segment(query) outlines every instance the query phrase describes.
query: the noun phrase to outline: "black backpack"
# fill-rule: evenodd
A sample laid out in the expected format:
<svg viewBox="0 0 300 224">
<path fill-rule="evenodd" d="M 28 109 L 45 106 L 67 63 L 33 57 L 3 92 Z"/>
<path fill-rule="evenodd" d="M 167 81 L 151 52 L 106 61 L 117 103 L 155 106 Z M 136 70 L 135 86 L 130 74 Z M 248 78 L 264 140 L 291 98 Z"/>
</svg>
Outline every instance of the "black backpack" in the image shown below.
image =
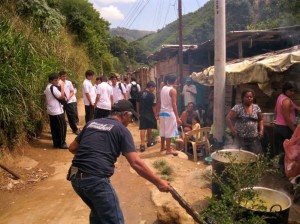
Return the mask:
<svg viewBox="0 0 300 224">
<path fill-rule="evenodd" d="M 122 94 L 124 94 L 123 91 L 121 83 L 120 82 L 118 83 L 119 89 L 120 89 Z"/>
<path fill-rule="evenodd" d="M 136 84 L 132 84 L 131 87 L 130 91 L 130 95 L 132 99 L 137 99 L 138 97 L 138 92 L 139 94 L 137 83 Z"/>
<path fill-rule="evenodd" d="M 64 95 L 64 99 L 61 99 L 57 98 L 53 92 L 53 89 L 54 85 L 51 85 L 50 88 L 51 92 L 54 97 L 54 98 L 58 100 L 60 104 L 62 104 L 64 107 L 65 108 L 67 104 L 67 99 L 65 93 Z M 61 91 L 61 87 L 59 86 L 54 86 L 60 91 Z"/>
</svg>

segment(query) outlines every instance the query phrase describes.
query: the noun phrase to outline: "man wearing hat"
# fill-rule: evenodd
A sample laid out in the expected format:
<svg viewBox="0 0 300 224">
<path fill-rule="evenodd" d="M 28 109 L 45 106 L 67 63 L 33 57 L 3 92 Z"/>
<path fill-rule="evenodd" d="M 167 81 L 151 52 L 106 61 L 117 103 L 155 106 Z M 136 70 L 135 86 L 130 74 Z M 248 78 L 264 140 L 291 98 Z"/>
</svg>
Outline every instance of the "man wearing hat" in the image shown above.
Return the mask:
<svg viewBox="0 0 300 224">
<path fill-rule="evenodd" d="M 191 84 L 192 80 L 190 77 L 187 77 L 186 79 L 186 83 L 183 88 L 181 95 L 183 95 L 184 99 L 184 104 L 186 108 L 190 102 L 194 103 L 196 106 L 196 97 L 197 93 L 196 86 L 193 84 Z"/>
<path fill-rule="evenodd" d="M 112 106 L 111 117 L 92 120 L 86 124 L 82 131 L 69 146 L 69 151 L 75 155 L 67 177 L 70 180 L 75 191 L 89 207 L 91 209 L 90 216 L 90 223 L 118 223 L 123 224 L 124 220 L 121 208 L 115 191 L 112 186 L 109 178 L 113 175 L 115 166 L 114 165 L 117 159 L 121 154 L 125 156 L 130 165 L 138 174 L 152 183 L 162 192 L 168 192 L 171 188 L 168 182 L 161 179 L 153 173 L 141 159 L 136 151 L 132 136 L 127 127 L 132 120 L 138 118 L 138 114 L 134 110 L 132 104 L 126 100 L 120 100 Z"/>
</svg>

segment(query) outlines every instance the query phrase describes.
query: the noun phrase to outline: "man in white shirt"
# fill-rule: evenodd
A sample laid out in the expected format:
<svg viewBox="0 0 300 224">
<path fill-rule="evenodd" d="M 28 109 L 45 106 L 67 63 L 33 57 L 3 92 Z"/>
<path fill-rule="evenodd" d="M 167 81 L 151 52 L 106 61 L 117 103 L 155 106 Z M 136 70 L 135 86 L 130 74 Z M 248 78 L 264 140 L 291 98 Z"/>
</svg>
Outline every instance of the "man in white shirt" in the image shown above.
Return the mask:
<svg viewBox="0 0 300 224">
<path fill-rule="evenodd" d="M 96 96 L 95 89 L 92 83 L 92 81 L 94 76 L 94 72 L 91 70 L 87 70 L 85 74 L 85 79 L 83 82 L 82 88 L 83 98 L 85 106 L 85 119 L 86 123 L 94 118 L 94 105 Z"/>
<path fill-rule="evenodd" d="M 192 80 L 190 77 L 187 77 L 186 79 L 186 83 L 183 88 L 183 90 L 181 94 L 184 98 L 184 104 L 186 108 L 190 102 L 194 103 L 196 106 L 196 100 L 197 90 L 195 85 L 190 83 L 193 81 Z"/>
<path fill-rule="evenodd" d="M 130 102 L 131 102 L 133 106 L 135 111 L 136 111 L 136 104 L 139 93 L 141 90 L 141 89 L 140 85 L 136 82 L 136 78 L 132 76 L 131 81 L 126 87 L 128 95 L 128 98 Z"/>
<path fill-rule="evenodd" d="M 172 149 L 170 144 L 172 138 L 178 138 L 178 129 L 177 127 L 181 125 L 181 120 L 178 114 L 177 105 L 177 92 L 174 87 L 176 83 L 176 76 L 171 75 L 167 77 L 168 81 L 166 86 L 165 84 L 161 90 L 160 96 L 161 98 L 160 105 L 160 114 L 159 112 L 160 120 L 160 125 L 161 147 L 161 152 L 165 152 L 167 154 L 171 154 L 175 156 L 179 154 L 176 151 Z"/>
<path fill-rule="evenodd" d="M 67 80 L 67 73 L 64 71 L 60 71 L 59 74 L 60 80 L 65 83 L 64 84 L 65 95 L 67 100 L 67 104 L 65 104 L 65 109 L 69 123 L 70 126 L 74 134 L 78 135 L 80 132 L 77 126 L 76 121 L 76 111 L 71 101 L 70 101 L 74 94 L 74 89 L 73 85 L 71 81 Z"/>
<path fill-rule="evenodd" d="M 119 82 L 117 82 L 117 77 L 116 75 L 112 75 L 110 78 L 111 83 L 113 90 L 113 104 L 118 102 L 118 101 L 123 99 L 127 100 L 128 99 L 126 91 L 126 89 L 123 83 Z"/>
<path fill-rule="evenodd" d="M 61 103 L 57 100 L 60 99 L 64 99 L 64 83 L 62 80 L 60 87 L 60 91 L 58 87 L 59 77 L 57 73 L 52 73 L 54 74 L 50 74 L 48 78 L 49 82 L 44 92 L 46 96 L 47 108 L 47 113 L 49 116 L 50 125 L 52 138 L 53 142 L 53 147 L 56 148 L 67 149 L 68 147 L 65 141 L 66 139 L 66 124 L 63 107 Z"/>
<path fill-rule="evenodd" d="M 76 123 L 78 126 L 79 121 L 78 112 L 77 103 L 77 99 L 76 95 L 77 93 L 77 89 L 75 81 L 72 81 L 73 86 L 74 90 L 74 93 L 70 100 L 69 100 L 71 104 L 72 104 L 76 115 L 75 118 Z"/>
<path fill-rule="evenodd" d="M 107 82 L 107 78 L 103 76 L 99 78 L 101 79 L 101 82 L 102 83 L 97 86 L 97 94 L 95 104 L 96 105 L 95 118 L 104 118 L 109 116 L 113 102 L 113 91 L 112 86 L 110 86 Z"/>
</svg>

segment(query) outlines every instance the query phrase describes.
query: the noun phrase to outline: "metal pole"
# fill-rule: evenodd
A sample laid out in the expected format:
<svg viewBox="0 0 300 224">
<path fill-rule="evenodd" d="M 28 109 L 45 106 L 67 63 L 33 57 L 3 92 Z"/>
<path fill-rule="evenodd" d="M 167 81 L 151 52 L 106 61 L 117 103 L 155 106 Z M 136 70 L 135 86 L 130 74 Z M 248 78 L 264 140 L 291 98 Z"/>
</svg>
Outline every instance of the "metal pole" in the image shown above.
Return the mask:
<svg viewBox="0 0 300 224">
<path fill-rule="evenodd" d="M 213 106 L 214 106 L 213 118 L 214 130 L 213 135 L 219 142 L 223 142 L 224 131 L 225 113 L 224 114 L 225 108 L 225 83 L 226 79 L 225 75 L 226 57 L 226 33 L 225 10 L 225 0 L 215 0 L 215 27 L 214 32 L 215 38 L 214 60 L 215 64 L 214 85 L 214 102 Z"/>
<path fill-rule="evenodd" d="M 179 87 L 178 88 L 180 93 L 182 91 L 183 87 L 183 48 L 182 25 L 182 4 L 181 0 L 178 0 L 178 12 L 179 16 L 178 23 L 179 41 L 178 55 L 179 69 L 179 74 L 178 83 Z M 179 93 L 177 96 L 178 103 L 177 108 L 178 108 L 178 112 L 181 113 L 182 111 L 183 102 L 183 98 L 182 98 Z"/>
<path fill-rule="evenodd" d="M 183 46 L 182 29 L 182 4 L 181 0 L 178 0 L 178 12 L 179 18 L 178 23 L 179 41 L 178 57 L 179 67 L 179 80 L 178 80 L 180 85 L 180 89 L 182 88 L 183 80 Z"/>
</svg>

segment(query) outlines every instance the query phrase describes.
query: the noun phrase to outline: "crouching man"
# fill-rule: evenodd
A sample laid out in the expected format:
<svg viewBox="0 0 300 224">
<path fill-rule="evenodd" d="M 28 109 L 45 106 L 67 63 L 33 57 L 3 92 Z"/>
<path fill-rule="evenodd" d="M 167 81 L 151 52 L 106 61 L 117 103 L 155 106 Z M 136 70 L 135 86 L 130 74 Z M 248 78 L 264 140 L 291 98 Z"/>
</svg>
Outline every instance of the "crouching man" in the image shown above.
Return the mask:
<svg viewBox="0 0 300 224">
<path fill-rule="evenodd" d="M 114 165 L 117 159 L 121 154 L 125 156 L 130 165 L 138 174 L 152 183 L 162 192 L 167 192 L 171 190 L 171 187 L 167 181 L 161 179 L 153 173 L 141 159 L 136 151 L 132 136 L 126 126 L 139 116 L 134 110 L 132 104 L 126 100 L 121 100 L 112 106 L 111 117 L 98 119 L 95 119 L 87 123 L 82 131 L 69 146 L 69 151 L 75 154 L 69 171 L 68 178 L 70 180 L 75 191 L 91 209 L 90 218 L 90 223 L 93 224 L 115 223 L 124 224 L 124 219 L 117 196 L 109 178 L 113 175 L 115 166 Z"/>
</svg>

